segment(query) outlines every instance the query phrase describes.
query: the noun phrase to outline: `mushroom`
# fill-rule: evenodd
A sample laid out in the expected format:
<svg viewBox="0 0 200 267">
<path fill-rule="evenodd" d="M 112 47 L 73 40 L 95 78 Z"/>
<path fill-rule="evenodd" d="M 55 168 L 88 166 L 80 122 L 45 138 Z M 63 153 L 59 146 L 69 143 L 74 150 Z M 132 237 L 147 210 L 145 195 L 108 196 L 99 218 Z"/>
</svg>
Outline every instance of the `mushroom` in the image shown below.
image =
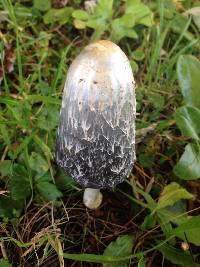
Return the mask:
<svg viewBox="0 0 200 267">
<path fill-rule="evenodd" d="M 99 189 L 113 187 L 120 183 L 128 176 L 132 169 L 135 158 L 135 116 L 136 112 L 135 89 L 135 84 L 130 64 L 128 59 L 122 50 L 115 44 L 107 40 L 101 40 L 85 47 L 72 63 L 68 71 L 63 95 L 61 111 L 56 143 L 56 152 L 55 152 L 57 164 L 78 183 L 85 188 L 83 199 L 85 206 L 91 209 L 95 209 L 99 207 L 102 201 L 102 195 Z"/>
</svg>

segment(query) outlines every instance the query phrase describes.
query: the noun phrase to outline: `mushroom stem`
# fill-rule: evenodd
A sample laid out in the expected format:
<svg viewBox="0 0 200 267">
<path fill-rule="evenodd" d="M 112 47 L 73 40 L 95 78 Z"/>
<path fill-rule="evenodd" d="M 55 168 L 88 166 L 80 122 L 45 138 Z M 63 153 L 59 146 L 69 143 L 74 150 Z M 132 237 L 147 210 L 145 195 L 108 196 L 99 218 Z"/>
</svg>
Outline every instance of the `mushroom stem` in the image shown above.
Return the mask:
<svg viewBox="0 0 200 267">
<path fill-rule="evenodd" d="M 86 188 L 84 192 L 83 199 L 84 204 L 87 208 L 92 209 L 96 209 L 101 205 L 102 199 L 103 198 L 101 193 L 100 190 L 101 189 L 87 188 Z"/>
</svg>

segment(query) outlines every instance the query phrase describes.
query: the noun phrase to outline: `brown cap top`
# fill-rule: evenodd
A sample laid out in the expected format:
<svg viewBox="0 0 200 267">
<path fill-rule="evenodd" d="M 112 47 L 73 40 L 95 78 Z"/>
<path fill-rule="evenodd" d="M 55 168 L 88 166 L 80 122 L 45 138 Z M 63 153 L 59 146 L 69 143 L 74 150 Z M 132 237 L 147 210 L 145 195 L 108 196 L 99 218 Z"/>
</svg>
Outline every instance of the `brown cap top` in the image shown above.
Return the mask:
<svg viewBox="0 0 200 267">
<path fill-rule="evenodd" d="M 112 42 L 108 40 L 100 40 L 96 42 L 88 45 L 88 46 L 85 47 L 84 52 L 89 52 L 93 54 L 95 56 L 109 56 L 114 52 L 119 52 L 121 50 L 117 45 Z"/>
</svg>

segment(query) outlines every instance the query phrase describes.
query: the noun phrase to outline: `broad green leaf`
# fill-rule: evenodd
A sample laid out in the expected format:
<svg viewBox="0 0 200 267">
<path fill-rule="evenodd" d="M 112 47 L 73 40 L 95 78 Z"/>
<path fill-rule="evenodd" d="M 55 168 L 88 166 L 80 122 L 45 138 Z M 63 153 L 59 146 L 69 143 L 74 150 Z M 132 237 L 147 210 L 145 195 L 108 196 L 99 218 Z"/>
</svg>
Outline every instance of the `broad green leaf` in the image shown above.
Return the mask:
<svg viewBox="0 0 200 267">
<path fill-rule="evenodd" d="M 86 28 L 86 23 L 84 21 L 77 19 L 75 19 L 73 23 L 74 23 L 75 28 L 79 29 L 83 29 Z"/>
<path fill-rule="evenodd" d="M 35 171 L 39 174 L 41 175 L 45 173 L 49 168 L 49 166 L 46 160 L 39 154 L 35 152 L 32 152 L 29 160 L 30 168 Z"/>
<path fill-rule="evenodd" d="M 53 182 L 50 172 L 47 172 L 42 175 L 37 175 L 35 178 L 36 183 L 45 182 Z"/>
<path fill-rule="evenodd" d="M 135 21 L 133 16 L 131 15 L 133 14 L 124 14 L 123 16 L 119 18 L 121 25 L 125 26 L 123 27 L 131 28 L 135 25 Z"/>
<path fill-rule="evenodd" d="M 180 178 L 186 180 L 194 180 L 200 178 L 200 151 L 198 146 L 194 144 L 188 144 L 185 148 L 185 150 L 181 157 L 179 161 L 175 166 L 173 170 L 176 175 Z"/>
<path fill-rule="evenodd" d="M 145 218 L 141 226 L 141 228 L 145 230 L 155 227 L 156 223 L 156 219 L 154 215 L 152 214 L 148 214 Z"/>
<path fill-rule="evenodd" d="M 140 153 L 138 157 L 139 161 L 142 166 L 146 168 L 150 168 L 153 167 L 155 159 L 154 155 L 147 154 L 143 153 Z"/>
<path fill-rule="evenodd" d="M 0 172 L 1 176 L 5 177 L 6 176 L 10 175 L 11 174 L 11 170 L 12 162 L 11 160 L 3 160 L 5 161 L 1 161 L 0 164 Z"/>
<path fill-rule="evenodd" d="M 32 183 L 31 178 L 29 173 L 25 168 L 24 166 L 17 164 L 16 163 L 13 167 L 12 175 L 10 179 L 11 195 L 14 200 L 25 200 L 31 193 Z"/>
<path fill-rule="evenodd" d="M 87 20 L 89 18 L 89 14 L 85 11 L 80 9 L 81 10 L 75 10 L 72 14 L 73 17 L 79 20 Z"/>
<path fill-rule="evenodd" d="M 104 0 L 99 0 L 97 4 L 94 9 L 94 13 L 93 14 L 94 18 L 96 17 L 100 17 L 104 20 L 106 20 L 110 18 L 112 18 L 113 8 L 113 0 L 108 0 L 110 1 Z"/>
<path fill-rule="evenodd" d="M 41 149 L 45 155 L 46 155 L 51 159 L 53 159 L 53 156 L 51 150 L 47 144 L 37 135 L 34 135 L 33 138 L 36 143 Z"/>
<path fill-rule="evenodd" d="M 46 201 L 53 201 L 60 197 L 64 196 L 63 195 L 57 188 L 56 185 L 50 182 L 42 181 L 38 181 L 40 182 L 36 183 L 36 186 L 39 193 L 43 200 L 44 199 Z"/>
<path fill-rule="evenodd" d="M 86 22 L 86 26 L 91 28 L 94 29 L 99 29 L 97 28 L 102 27 L 103 30 L 105 28 L 105 26 L 100 24 L 99 26 L 99 21 L 94 19 L 90 19 Z"/>
<path fill-rule="evenodd" d="M 29 7 L 25 7 L 27 6 L 22 5 L 19 3 L 15 3 L 14 8 L 15 14 L 17 21 L 18 25 L 24 25 L 22 26 L 26 25 L 28 20 L 30 21 L 34 16 L 32 12 L 32 9 Z M 16 0 L 15 2 L 17 2 Z"/>
<path fill-rule="evenodd" d="M 157 110 L 162 110 L 165 104 L 165 100 L 164 96 L 163 96 L 159 94 L 149 94 L 148 98 L 149 98 L 150 101 Z"/>
<path fill-rule="evenodd" d="M 113 0 L 108 1 L 106 0 L 99 0 L 92 11 L 91 10 L 91 14 L 89 14 L 83 10 L 75 10 L 72 15 L 75 19 L 74 22 L 74 26 L 78 29 L 85 29 L 83 28 L 88 27 L 94 29 L 95 29 L 91 37 L 91 41 L 95 41 L 101 38 L 102 34 L 107 30 L 109 29 L 109 25 L 108 21 L 111 20 L 113 11 Z"/>
<path fill-rule="evenodd" d="M 44 15 L 43 19 L 45 24 L 53 24 L 57 22 L 58 23 L 61 25 L 67 23 L 69 20 L 73 11 L 73 8 L 69 7 L 64 7 L 66 8 L 56 9 L 52 8 Z"/>
<path fill-rule="evenodd" d="M 187 221 L 187 216 L 184 212 L 180 211 L 173 211 L 172 208 L 177 205 L 177 203 L 178 203 L 182 202 L 180 201 L 176 203 L 175 202 L 174 206 L 171 206 L 158 210 L 155 215 L 156 215 L 158 224 L 159 224 L 163 232 L 167 238 L 171 236 L 171 234 L 170 233 L 173 228 L 172 227 L 172 223 L 179 225 L 180 224 L 186 221 Z"/>
<path fill-rule="evenodd" d="M 179 57 L 177 65 L 177 72 L 179 84 L 186 104 L 195 107 L 200 108 L 200 96 L 199 98 L 200 92 L 200 62 L 198 59 L 191 55 L 183 55 Z"/>
<path fill-rule="evenodd" d="M 52 90 L 50 86 L 47 82 L 43 81 L 39 81 L 41 82 L 35 85 L 37 86 L 35 87 L 37 91 L 40 95 L 40 96 L 44 96 L 48 97 L 49 93 Z M 45 39 L 46 40 L 42 39 L 41 41 L 44 45 L 44 41 L 46 43 L 46 47 L 47 45 L 48 47 L 49 39 L 46 39 L 46 38 L 50 37 L 46 32 L 47 37 L 46 35 Z"/>
<path fill-rule="evenodd" d="M 141 257 L 138 263 L 138 267 L 146 267 L 146 265 L 144 257 Z"/>
<path fill-rule="evenodd" d="M 169 206 L 162 209 L 158 210 L 156 214 L 161 220 L 163 224 L 167 223 L 168 222 L 172 222 L 178 225 L 184 222 L 185 221 L 187 221 L 187 217 L 186 212 L 187 211 L 185 205 L 185 201 L 183 200 L 181 200 L 177 202 L 172 206 Z"/>
<path fill-rule="evenodd" d="M 134 240 L 132 236 L 128 235 L 122 235 L 124 236 L 119 236 L 116 240 L 110 243 L 105 250 L 103 254 L 105 256 L 124 256 L 129 255 L 131 254 L 134 243 Z M 124 262 L 110 263 L 105 263 L 104 262 L 103 267 L 126 267 L 128 262 L 129 261 L 122 261 Z"/>
<path fill-rule="evenodd" d="M 180 200 L 177 202 L 173 204 L 175 205 L 171 206 L 168 206 L 164 208 L 158 210 L 155 214 L 155 215 L 157 218 L 157 220 L 163 232 L 167 238 L 171 236 L 170 233 L 173 228 L 172 227 L 172 223 L 176 225 L 178 225 L 186 221 L 187 221 L 186 209 L 184 200 Z"/>
<path fill-rule="evenodd" d="M 0 267 L 12 267 L 12 266 L 9 262 L 9 261 L 4 259 L 0 259 Z"/>
<path fill-rule="evenodd" d="M 14 218 L 19 217 L 19 216 L 24 204 L 24 201 L 22 200 L 15 200 L 10 197 L 1 197 L 0 200 L 0 217 L 10 219 Z"/>
<path fill-rule="evenodd" d="M 171 263 L 184 266 L 190 267 L 194 267 L 194 263 L 193 258 L 190 253 L 179 249 L 175 248 L 167 243 L 158 248 L 158 252 L 159 250 L 163 255 L 163 257 L 171 262 Z"/>
<path fill-rule="evenodd" d="M 112 29 L 111 39 L 116 42 L 117 42 L 122 39 L 125 35 L 124 27 L 123 24 L 121 24 L 120 18 L 115 18 L 117 19 L 112 20 L 112 25 L 111 23 Z"/>
<path fill-rule="evenodd" d="M 133 73 L 137 73 L 139 69 L 139 67 L 137 63 L 135 62 L 137 61 L 131 60 L 130 59 L 130 63 Z"/>
<path fill-rule="evenodd" d="M 174 203 L 175 203 L 181 199 L 191 199 L 195 197 L 187 191 L 187 190 L 183 188 L 178 184 L 174 182 L 173 182 L 168 185 L 164 187 L 164 189 L 161 194 L 158 201 L 157 205 L 153 211 L 154 212 L 165 207 L 174 205 Z"/>
<path fill-rule="evenodd" d="M 147 5 L 146 5 L 142 3 L 136 3 L 140 1 L 134 1 L 132 2 L 134 3 L 130 4 L 131 1 L 128 2 L 130 3 L 126 5 L 126 9 L 125 12 L 126 14 L 130 14 L 133 16 L 133 20 L 134 18 L 136 24 L 141 24 L 146 26 L 149 27 L 153 25 L 153 14 Z"/>
<path fill-rule="evenodd" d="M 176 12 L 175 14 L 176 14 L 173 18 L 171 25 L 172 30 L 177 34 L 183 34 L 183 35 L 188 41 L 192 41 L 194 40 L 194 36 L 191 31 L 189 31 L 185 28 L 188 27 L 190 23 L 190 19 L 185 16 L 182 14 Z M 184 31 L 182 30 L 185 29 Z"/>
<path fill-rule="evenodd" d="M 111 24 L 112 28 L 111 39 L 116 42 L 120 41 L 122 38 L 126 36 L 130 38 L 136 38 L 138 37 L 136 32 L 132 29 L 125 25 L 124 18 L 122 17 L 120 18 L 114 19 Z M 134 25 L 134 21 L 132 21 L 133 26 Z M 131 25 L 131 23 L 128 24 Z"/>
<path fill-rule="evenodd" d="M 175 229 L 171 230 L 171 235 L 174 235 L 184 240 L 192 243 L 196 245 L 196 246 L 200 246 L 200 215 L 198 216 L 194 216 L 190 218 L 188 218 L 188 220 L 177 227 Z"/>
<path fill-rule="evenodd" d="M 148 27 L 152 27 L 154 23 L 153 17 L 153 13 L 149 10 L 151 9 L 146 8 L 146 12 L 149 12 L 145 14 L 147 15 L 143 15 L 145 16 L 140 18 L 141 19 L 136 20 L 137 25 L 138 24 L 141 24 L 146 26 Z"/>
<path fill-rule="evenodd" d="M 145 55 L 144 51 L 140 48 L 138 48 L 138 49 L 134 51 L 131 55 L 134 60 L 138 61 L 142 61 L 144 59 Z"/>
<path fill-rule="evenodd" d="M 49 41 L 51 40 L 52 36 L 51 34 L 44 31 L 40 31 L 38 38 L 38 44 L 42 47 L 48 47 L 49 45 Z M 48 83 L 45 83 L 44 81 L 42 82 L 37 85 L 38 87 L 41 86 L 43 87 L 48 86 Z"/>
<path fill-rule="evenodd" d="M 177 110 L 175 116 L 176 121 L 182 133 L 183 134 L 188 137 L 191 138 L 198 140 L 199 140 L 200 126 L 200 109 L 193 107 L 189 106 L 185 106 L 178 109 Z"/>
<path fill-rule="evenodd" d="M 141 0 L 126 0 L 126 9 L 134 9 L 135 6 L 141 3 Z"/>
<path fill-rule="evenodd" d="M 51 7 L 51 0 L 34 0 L 34 8 L 35 8 L 41 11 L 46 11 L 50 9 Z"/>
<path fill-rule="evenodd" d="M 169 234 L 172 229 L 172 225 L 169 219 L 167 214 L 163 213 L 162 211 L 166 209 L 161 209 L 157 211 L 156 214 L 157 219 L 158 223 L 159 224 L 161 228 L 163 233 L 164 233 L 167 238 L 170 237 L 170 234 Z"/>
<path fill-rule="evenodd" d="M 44 107 L 38 118 L 38 122 L 37 124 L 39 128 L 47 130 L 51 130 L 57 126 L 59 116 L 59 112 L 58 108 L 54 105 L 49 105 Z"/>
<path fill-rule="evenodd" d="M 23 101 L 18 101 L 15 105 L 9 106 L 8 107 L 11 112 L 12 112 L 13 116 L 14 117 L 16 121 L 18 121 L 20 126 L 25 128 L 25 129 L 30 127 L 29 124 L 30 117 L 31 113 L 31 106 L 28 101 L 22 100 Z"/>
<path fill-rule="evenodd" d="M 8 131 L 10 131 L 9 127 L 5 126 L 7 125 L 1 124 L 0 130 L 2 142 L 3 140 L 5 144 L 9 147 L 11 146 L 10 132 Z"/>
<path fill-rule="evenodd" d="M 137 39 L 138 37 L 137 33 L 132 29 L 126 28 L 124 29 L 125 33 L 125 36 L 130 38 Z"/>
<path fill-rule="evenodd" d="M 70 190 L 76 188 L 77 184 L 72 178 L 67 175 L 64 171 L 60 170 L 56 176 L 55 180 L 56 184 L 56 186 L 57 186 L 59 190 Z"/>
</svg>

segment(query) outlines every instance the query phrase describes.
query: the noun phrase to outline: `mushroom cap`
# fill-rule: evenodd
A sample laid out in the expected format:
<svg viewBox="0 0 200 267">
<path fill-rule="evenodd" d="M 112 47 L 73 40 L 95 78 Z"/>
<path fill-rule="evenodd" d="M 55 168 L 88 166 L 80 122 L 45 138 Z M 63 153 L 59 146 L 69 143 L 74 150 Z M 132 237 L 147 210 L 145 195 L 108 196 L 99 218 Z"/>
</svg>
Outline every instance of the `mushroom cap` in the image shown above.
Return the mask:
<svg viewBox="0 0 200 267">
<path fill-rule="evenodd" d="M 136 111 L 135 92 L 135 84 L 130 64 L 124 52 L 115 44 L 106 40 L 102 40 L 85 47 L 72 63 L 68 71 L 63 96 L 56 145 L 56 161 L 71 177 L 84 187 L 97 188 L 103 188 L 112 187 L 121 182 L 128 176 L 132 169 L 135 158 L 135 115 Z"/>
</svg>

